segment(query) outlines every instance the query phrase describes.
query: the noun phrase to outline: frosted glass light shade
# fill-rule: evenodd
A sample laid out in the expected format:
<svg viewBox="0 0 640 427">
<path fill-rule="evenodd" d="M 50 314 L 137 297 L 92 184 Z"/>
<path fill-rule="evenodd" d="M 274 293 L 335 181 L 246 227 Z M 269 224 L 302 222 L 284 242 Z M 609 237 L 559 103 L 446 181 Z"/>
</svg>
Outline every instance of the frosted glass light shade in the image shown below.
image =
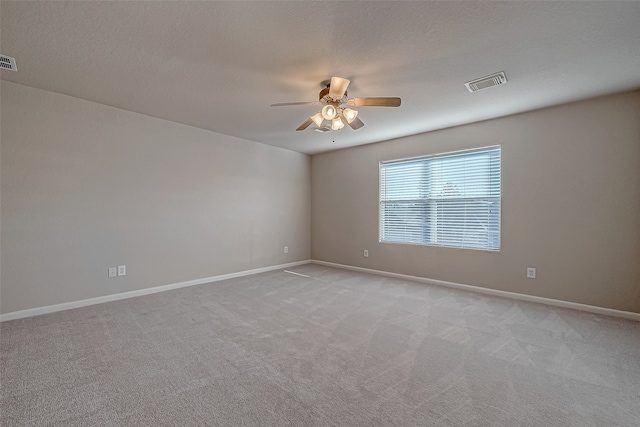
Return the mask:
<svg viewBox="0 0 640 427">
<path fill-rule="evenodd" d="M 332 120 L 332 124 L 331 126 L 332 130 L 339 130 L 343 128 L 344 126 L 344 124 L 342 120 L 338 117 L 337 117 Z"/>
<path fill-rule="evenodd" d="M 310 117 L 313 122 L 319 127 L 321 126 L 324 120 L 324 118 L 321 112 L 319 112 L 314 115 Z"/>
<path fill-rule="evenodd" d="M 345 119 L 348 123 L 352 123 L 358 115 L 358 111 L 349 108 L 345 108 L 343 111 L 343 115 Z"/>
<path fill-rule="evenodd" d="M 337 109 L 332 105 L 326 105 L 322 108 L 321 113 L 325 120 L 332 120 L 336 117 L 337 113 Z"/>
</svg>

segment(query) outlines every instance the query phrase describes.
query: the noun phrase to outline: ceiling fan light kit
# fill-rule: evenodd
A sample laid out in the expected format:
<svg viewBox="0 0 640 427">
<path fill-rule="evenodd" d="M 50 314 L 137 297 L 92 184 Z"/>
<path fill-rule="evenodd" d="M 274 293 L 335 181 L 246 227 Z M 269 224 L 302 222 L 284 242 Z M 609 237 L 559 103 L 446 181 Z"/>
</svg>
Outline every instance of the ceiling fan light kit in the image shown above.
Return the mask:
<svg viewBox="0 0 640 427">
<path fill-rule="evenodd" d="M 337 113 L 336 109 L 333 105 L 329 104 L 329 105 L 324 106 L 321 111 L 321 114 L 325 120 L 332 120 L 336 117 Z"/>
<path fill-rule="evenodd" d="M 347 89 L 350 82 L 348 79 L 337 77 L 332 77 L 330 82 L 325 89 L 320 90 L 318 102 L 294 102 L 270 104 L 274 106 L 311 105 L 319 103 L 324 105 L 321 110 L 310 117 L 297 128 L 296 131 L 304 130 L 314 122 L 317 126 L 314 130 L 320 132 L 325 132 L 329 130 L 339 130 L 344 128 L 345 121 L 354 131 L 364 126 L 364 124 L 358 117 L 358 111 L 342 105 L 361 107 L 368 106 L 395 107 L 399 107 L 402 100 L 398 97 L 378 97 L 356 98 L 347 98 Z M 330 127 L 323 126 L 324 120 L 330 121 Z"/>
<path fill-rule="evenodd" d="M 352 123 L 358 115 L 358 111 L 354 110 L 350 108 L 344 108 L 342 111 L 343 115 L 345 119 L 348 123 Z"/>
<path fill-rule="evenodd" d="M 343 128 L 344 127 L 344 123 L 342 121 L 340 117 L 335 117 L 337 118 L 332 119 L 332 124 L 331 126 L 332 130 L 339 130 Z"/>
<path fill-rule="evenodd" d="M 311 117 L 311 118 L 318 127 L 322 127 L 321 126 L 324 120 L 324 118 L 321 112 L 319 112 L 312 116 Z"/>
</svg>

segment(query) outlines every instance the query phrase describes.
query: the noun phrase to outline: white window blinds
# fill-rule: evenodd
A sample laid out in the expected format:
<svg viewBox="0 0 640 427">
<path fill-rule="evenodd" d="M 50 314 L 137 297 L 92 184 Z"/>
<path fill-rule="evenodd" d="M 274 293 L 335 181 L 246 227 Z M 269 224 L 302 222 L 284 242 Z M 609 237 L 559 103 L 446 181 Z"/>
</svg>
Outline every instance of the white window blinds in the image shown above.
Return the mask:
<svg viewBox="0 0 640 427">
<path fill-rule="evenodd" d="M 498 251 L 500 247 L 501 169 L 501 150 L 500 146 L 434 155 L 416 159 L 380 162 L 380 242 L 415 244 Z"/>
</svg>

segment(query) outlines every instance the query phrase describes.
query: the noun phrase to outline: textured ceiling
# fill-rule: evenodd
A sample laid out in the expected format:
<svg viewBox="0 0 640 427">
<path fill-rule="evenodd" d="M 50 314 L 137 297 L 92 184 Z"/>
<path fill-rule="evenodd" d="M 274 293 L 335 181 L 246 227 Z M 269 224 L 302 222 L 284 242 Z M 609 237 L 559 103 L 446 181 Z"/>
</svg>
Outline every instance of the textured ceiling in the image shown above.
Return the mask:
<svg viewBox="0 0 640 427">
<path fill-rule="evenodd" d="M 640 2 L 193 2 L 0 2 L 1 27 L 0 52 L 16 58 L 19 72 L 2 71 L 2 79 L 300 152 L 313 153 L 373 142 L 462 124 L 605 94 L 640 88 Z M 315 106 L 269 107 L 272 102 L 315 101 L 322 83 L 333 75 L 351 79 L 348 96 L 400 96 L 403 102 L 400 108 L 361 107 L 359 116 L 366 125 L 360 130 L 345 129 L 321 134 L 310 129 L 296 133 L 294 129 L 319 108 Z M 466 81 L 504 70 L 510 83 L 471 94 L 463 86 Z"/>
</svg>

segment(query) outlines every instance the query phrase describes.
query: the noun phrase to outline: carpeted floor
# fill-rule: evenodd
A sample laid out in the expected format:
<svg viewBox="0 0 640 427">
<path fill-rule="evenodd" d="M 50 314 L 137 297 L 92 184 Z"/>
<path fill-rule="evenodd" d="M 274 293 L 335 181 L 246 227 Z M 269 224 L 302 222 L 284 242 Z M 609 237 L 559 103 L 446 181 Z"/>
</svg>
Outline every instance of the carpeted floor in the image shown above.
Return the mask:
<svg viewBox="0 0 640 427">
<path fill-rule="evenodd" d="M 290 269 L 310 277 L 276 271 L 51 314 L 1 323 L 1 425 L 118 426 L 206 425 L 232 426 L 640 426 L 640 323 L 309 264 Z"/>
</svg>

